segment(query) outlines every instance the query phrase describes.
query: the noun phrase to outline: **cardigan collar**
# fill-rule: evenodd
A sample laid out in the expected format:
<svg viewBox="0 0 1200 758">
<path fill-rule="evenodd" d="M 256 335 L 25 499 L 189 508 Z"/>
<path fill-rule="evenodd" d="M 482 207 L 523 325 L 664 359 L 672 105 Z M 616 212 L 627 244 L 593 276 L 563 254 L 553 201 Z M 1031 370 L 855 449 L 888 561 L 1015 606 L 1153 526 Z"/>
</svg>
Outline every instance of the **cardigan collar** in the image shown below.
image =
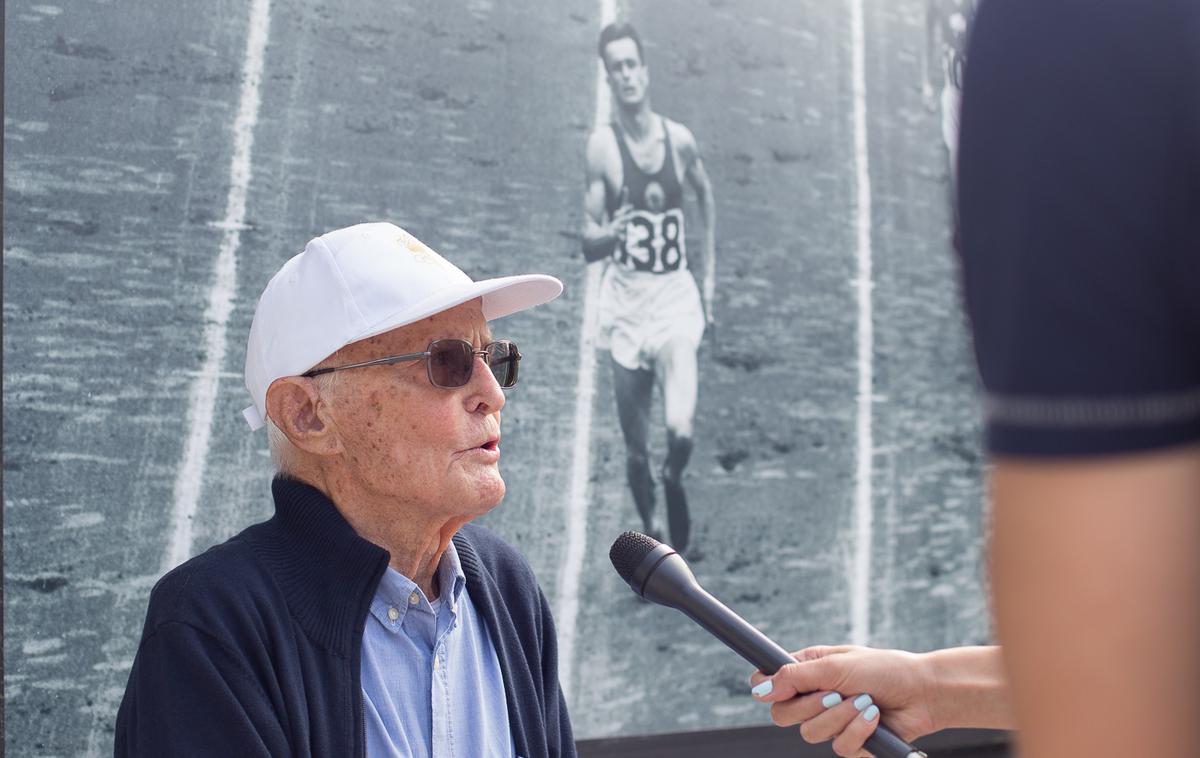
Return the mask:
<svg viewBox="0 0 1200 758">
<path fill-rule="evenodd" d="M 291 612 L 314 641 L 340 655 L 350 655 L 361 642 L 362 626 L 376 588 L 390 560 L 389 552 L 359 536 L 324 493 L 306 483 L 278 476 L 272 484 L 276 515 L 267 523 L 274 527 L 275 539 L 260 541 L 259 553 L 272 570 L 287 600 Z"/>
<path fill-rule="evenodd" d="M 258 553 L 281 587 L 292 614 L 315 642 L 340 655 L 348 656 L 360 646 L 363 627 L 372 600 L 390 559 L 388 551 L 358 535 L 326 495 L 314 487 L 298 480 L 277 476 L 272 483 L 276 515 L 266 523 L 273 534 L 271 538 L 256 540 Z M 491 592 L 495 590 L 466 536 L 460 532 L 453 537 L 469 591 L 474 585 Z"/>
<path fill-rule="evenodd" d="M 330 499 L 319 490 L 300 481 L 278 477 L 272 483 L 276 511 L 261 539 L 255 539 L 258 554 L 279 583 L 291 612 L 306 633 L 317 644 L 344 658 L 357 659 L 370 604 L 390 560 L 389 552 L 357 535 Z M 516 674 L 529 666 L 521 657 L 520 646 L 511 644 L 516 638 L 515 626 L 496 581 L 483 564 L 465 532 L 460 530 L 453 538 L 472 601 L 493 637 L 502 668 L 510 723 L 518 754 L 531 755 L 527 725 L 528 696 L 536 690 L 534 683 Z"/>
</svg>

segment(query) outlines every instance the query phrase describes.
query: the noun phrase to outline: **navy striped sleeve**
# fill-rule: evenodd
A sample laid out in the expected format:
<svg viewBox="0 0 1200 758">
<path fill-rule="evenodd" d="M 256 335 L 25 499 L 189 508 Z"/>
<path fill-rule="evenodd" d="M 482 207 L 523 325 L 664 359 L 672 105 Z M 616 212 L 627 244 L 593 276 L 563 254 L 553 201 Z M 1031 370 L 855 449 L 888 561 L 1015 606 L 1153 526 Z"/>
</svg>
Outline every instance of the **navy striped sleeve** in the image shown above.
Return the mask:
<svg viewBox="0 0 1200 758">
<path fill-rule="evenodd" d="M 1200 440 L 1200 5 L 1190 0 L 1145 3 L 1134 0 L 1007 0 L 982 4 L 972 35 L 965 78 L 960 148 L 959 199 L 963 288 L 986 399 L 987 445 L 993 454 L 1020 456 L 1080 456 L 1139 451 Z"/>
</svg>

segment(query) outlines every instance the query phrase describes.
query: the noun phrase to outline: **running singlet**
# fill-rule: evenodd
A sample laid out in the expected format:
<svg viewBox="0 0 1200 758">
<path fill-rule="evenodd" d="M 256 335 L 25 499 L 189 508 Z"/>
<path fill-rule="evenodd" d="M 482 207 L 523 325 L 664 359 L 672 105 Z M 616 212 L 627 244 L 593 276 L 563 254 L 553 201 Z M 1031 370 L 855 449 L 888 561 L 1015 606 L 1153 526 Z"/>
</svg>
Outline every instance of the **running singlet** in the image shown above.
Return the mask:
<svg viewBox="0 0 1200 758">
<path fill-rule="evenodd" d="M 621 206 L 623 190 L 626 200 L 634 210 L 627 225 L 624 242 L 615 246 L 612 255 L 616 265 L 626 270 L 661 274 L 686 268 L 686 257 L 682 200 L 682 187 L 676 172 L 672 146 L 666 124 L 663 120 L 665 155 L 660 169 L 652 175 L 642 171 L 634 161 L 619 125 L 611 124 L 620 151 L 623 167 L 623 189 L 615 193 L 606 184 L 606 206 L 610 216 Z"/>
</svg>

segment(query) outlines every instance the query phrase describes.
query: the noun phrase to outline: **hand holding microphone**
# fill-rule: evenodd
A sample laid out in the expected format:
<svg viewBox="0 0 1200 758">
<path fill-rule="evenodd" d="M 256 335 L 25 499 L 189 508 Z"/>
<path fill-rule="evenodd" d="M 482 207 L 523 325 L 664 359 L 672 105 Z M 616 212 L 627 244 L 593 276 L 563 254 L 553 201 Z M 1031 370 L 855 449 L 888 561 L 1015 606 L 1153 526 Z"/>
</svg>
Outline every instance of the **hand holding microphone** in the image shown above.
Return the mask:
<svg viewBox="0 0 1200 758">
<path fill-rule="evenodd" d="M 610 559 L 618 573 L 638 595 L 653 602 L 680 610 L 765 674 L 771 675 L 783 667 L 796 662 L 793 657 L 702 588 L 682 558 L 669 546 L 638 532 L 625 532 L 615 541 L 610 550 Z M 925 754 L 912 748 L 886 727 L 879 725 L 866 741 L 865 746 L 877 758 L 924 758 Z"/>
<path fill-rule="evenodd" d="M 779 726 L 799 725 L 802 737 L 812 744 L 831 741 L 834 751 L 841 756 L 866 755 L 859 750 L 879 722 L 879 708 L 886 709 L 889 727 L 906 739 L 939 731 L 937 709 L 942 699 L 932 675 L 937 662 L 931 655 L 854 646 L 814 646 L 792 653 L 796 660 L 769 677 L 758 671 L 751 678 L 752 692 L 758 700 L 771 705 L 772 720 Z M 872 703 L 858 702 L 863 692 L 870 693 Z"/>
</svg>

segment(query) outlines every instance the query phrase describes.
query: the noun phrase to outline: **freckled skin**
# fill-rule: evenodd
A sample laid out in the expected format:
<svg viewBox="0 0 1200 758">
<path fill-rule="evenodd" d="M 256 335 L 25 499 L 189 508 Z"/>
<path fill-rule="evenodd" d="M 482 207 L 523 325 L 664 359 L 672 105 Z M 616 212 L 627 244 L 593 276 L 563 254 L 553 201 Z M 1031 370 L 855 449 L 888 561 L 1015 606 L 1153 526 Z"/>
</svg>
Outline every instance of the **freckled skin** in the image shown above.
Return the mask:
<svg viewBox="0 0 1200 758">
<path fill-rule="evenodd" d="M 345 371 L 322 395 L 327 417 L 344 449 L 326 469 L 330 489 L 343 494 L 337 501 L 357 532 L 392 550 L 394 567 L 402 552 L 439 555 L 451 535 L 463 524 L 487 512 L 500 503 L 506 489 L 495 457 L 475 449 L 499 435 L 504 393 L 481 359 L 477 357 L 471 379 L 463 388 L 441 389 L 430 384 L 424 360 Z M 477 299 L 414 324 L 347 346 L 319 365 L 334 366 L 425 350 L 431 340 L 442 338 L 466 338 L 478 348 L 492 339 Z"/>
</svg>

